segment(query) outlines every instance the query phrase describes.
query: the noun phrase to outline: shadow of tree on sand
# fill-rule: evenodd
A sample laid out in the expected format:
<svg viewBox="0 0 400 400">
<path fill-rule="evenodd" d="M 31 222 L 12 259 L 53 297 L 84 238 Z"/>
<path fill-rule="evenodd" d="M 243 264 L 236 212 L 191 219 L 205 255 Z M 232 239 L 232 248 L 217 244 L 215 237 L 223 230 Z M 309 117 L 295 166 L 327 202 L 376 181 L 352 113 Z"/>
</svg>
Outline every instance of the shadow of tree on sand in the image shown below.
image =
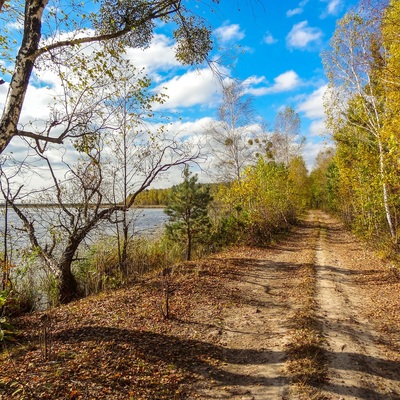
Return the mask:
<svg viewBox="0 0 400 400">
<path fill-rule="evenodd" d="M 106 355 L 110 359 L 120 359 L 125 355 L 127 363 L 124 367 L 129 368 L 129 359 L 133 355 L 151 363 L 161 361 L 166 364 L 172 364 L 181 369 L 200 379 L 214 382 L 215 386 L 237 385 L 246 386 L 270 386 L 280 384 L 285 381 L 284 376 L 276 377 L 254 376 L 228 372 L 221 367 L 222 362 L 232 364 L 259 364 L 281 362 L 285 359 L 285 354 L 281 352 L 272 352 L 267 349 L 263 350 L 233 349 L 197 340 L 183 339 L 178 337 L 144 331 L 139 331 L 109 327 L 92 326 L 62 331 L 55 334 L 54 339 L 66 343 L 74 344 L 94 341 L 102 346 L 103 354 L 91 357 L 94 364 L 102 361 L 98 359 Z M 347 369 L 355 369 L 365 374 L 377 375 L 383 378 L 387 378 L 388 371 L 400 371 L 400 363 L 366 355 L 356 354 L 358 362 L 353 365 L 348 365 Z M 358 388 L 358 393 L 362 393 L 365 399 L 379 398 L 385 400 L 399 399 L 400 397 L 394 394 L 386 396 L 376 392 L 370 388 Z M 332 392 L 343 395 L 351 393 L 352 389 L 337 385 L 328 387 Z M 370 369 L 370 365 L 380 365 L 379 369 Z"/>
</svg>

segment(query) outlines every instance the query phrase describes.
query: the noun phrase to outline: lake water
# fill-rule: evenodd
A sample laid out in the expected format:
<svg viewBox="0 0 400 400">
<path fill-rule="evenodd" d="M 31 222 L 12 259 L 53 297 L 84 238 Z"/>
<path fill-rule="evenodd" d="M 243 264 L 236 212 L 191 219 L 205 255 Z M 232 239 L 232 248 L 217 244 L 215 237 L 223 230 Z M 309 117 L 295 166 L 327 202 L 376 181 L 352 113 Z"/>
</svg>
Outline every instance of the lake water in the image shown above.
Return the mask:
<svg viewBox="0 0 400 400">
<path fill-rule="evenodd" d="M 162 229 L 168 218 L 161 208 L 142 208 L 138 209 L 130 209 L 128 212 L 128 220 L 132 221 L 130 230 L 130 234 L 134 235 L 153 234 Z M 46 240 L 49 221 L 57 220 L 59 211 L 55 208 L 44 209 L 31 207 L 24 210 L 29 214 L 30 218 L 35 221 L 35 229 L 40 240 L 40 244 Z M 8 228 L 11 239 L 11 243 L 16 247 L 26 247 L 28 244 L 28 238 L 23 228 L 22 222 L 13 210 L 9 210 L 8 221 Z M 100 225 L 89 234 L 89 239 L 92 241 L 101 236 L 108 235 L 115 235 L 116 230 L 114 224 L 103 220 Z M 0 243 L 4 244 L 4 234 L 5 228 L 4 224 L 5 218 L 4 207 L 0 212 Z"/>
<path fill-rule="evenodd" d="M 30 248 L 27 233 L 23 230 L 22 222 L 12 209 L 8 211 L 8 259 L 17 267 L 10 270 L 10 275 L 14 286 L 17 290 L 29 287 L 33 292 L 32 296 L 34 308 L 40 310 L 46 309 L 50 304 L 49 292 L 45 288 L 48 281 L 48 271 L 39 260 L 27 259 L 23 257 L 24 251 Z M 159 208 L 144 208 L 142 209 L 129 209 L 128 214 L 128 221 L 131 221 L 130 230 L 130 235 L 154 235 L 163 228 L 169 217 Z M 26 207 L 24 211 L 34 223 L 36 235 L 42 248 L 51 243 L 48 227 L 53 223 L 59 224 L 67 221 L 67 217 L 56 208 L 50 207 L 46 209 L 42 208 Z M 84 254 L 89 246 L 101 238 L 112 236 L 116 236 L 116 225 L 103 220 L 100 225 L 89 233 L 81 244 L 79 252 Z M 4 251 L 5 211 L 4 207 L 0 212 L 0 252 Z M 62 244 L 67 234 L 64 230 L 59 237 L 60 244 L 54 248 L 56 254 L 62 251 Z"/>
</svg>

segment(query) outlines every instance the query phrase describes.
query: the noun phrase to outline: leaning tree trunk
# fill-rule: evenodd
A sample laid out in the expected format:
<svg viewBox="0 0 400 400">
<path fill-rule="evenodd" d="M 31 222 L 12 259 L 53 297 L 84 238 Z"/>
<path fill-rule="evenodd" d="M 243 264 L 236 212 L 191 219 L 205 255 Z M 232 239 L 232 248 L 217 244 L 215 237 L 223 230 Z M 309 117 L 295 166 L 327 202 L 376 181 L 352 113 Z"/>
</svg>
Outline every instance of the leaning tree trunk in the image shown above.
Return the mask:
<svg viewBox="0 0 400 400">
<path fill-rule="evenodd" d="M 15 68 L 11 80 L 2 116 L 0 122 L 0 154 L 4 151 L 12 137 L 17 133 L 17 127 L 20 117 L 25 96 L 36 58 L 41 36 L 41 21 L 44 10 L 49 0 L 31 0 L 25 2 L 25 11 L 24 30 L 21 47 L 16 58 Z M 0 2 L 1 7 L 4 2 Z"/>
<path fill-rule="evenodd" d="M 58 265 L 61 272 L 59 284 L 59 299 L 62 304 L 68 303 L 79 298 L 78 284 L 72 272 L 72 264 L 74 255 L 79 245 L 79 242 L 71 242 L 67 247 Z"/>
</svg>

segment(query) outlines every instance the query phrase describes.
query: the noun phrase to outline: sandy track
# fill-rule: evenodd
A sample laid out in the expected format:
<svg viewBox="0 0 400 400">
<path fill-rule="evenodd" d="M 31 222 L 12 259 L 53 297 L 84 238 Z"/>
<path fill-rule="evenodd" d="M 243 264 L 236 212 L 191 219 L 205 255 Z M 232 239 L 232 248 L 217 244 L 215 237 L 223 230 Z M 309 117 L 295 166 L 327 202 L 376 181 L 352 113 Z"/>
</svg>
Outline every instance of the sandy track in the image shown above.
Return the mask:
<svg viewBox="0 0 400 400">
<path fill-rule="evenodd" d="M 325 341 L 325 355 L 328 380 L 323 387 L 316 387 L 317 399 L 359 399 L 390 400 L 400 399 L 400 365 L 396 353 L 387 346 L 366 317 L 368 305 L 367 298 L 371 296 L 368 286 L 356 278 L 378 268 L 382 270 L 387 267 L 369 253 L 333 219 L 318 210 L 309 213 L 305 221 L 285 240 L 265 250 L 247 250 L 245 254 L 230 254 L 231 262 L 250 265 L 237 279 L 233 286 L 241 305 L 226 309 L 217 334 L 217 343 L 223 348 L 224 360 L 219 366 L 219 373 L 197 383 L 194 398 L 209 399 L 300 399 L 295 390 L 290 390 L 291 382 L 285 367 L 287 345 L 291 338 L 291 319 L 299 307 L 295 296 L 290 296 L 299 284 L 298 271 L 307 263 L 313 262 L 315 267 L 316 303 L 316 317 L 320 323 Z"/>
<path fill-rule="evenodd" d="M 224 361 L 220 366 L 221 376 L 210 381 L 202 381 L 197 387 L 198 399 L 287 399 L 290 381 L 285 371 L 286 345 L 290 337 L 290 320 L 297 305 L 292 297 L 287 294 L 296 287 L 296 272 L 313 257 L 315 246 L 310 238 L 314 232 L 314 226 L 304 225 L 296 230 L 290 238 L 266 249 L 249 249 L 243 254 L 235 254 L 231 256 L 231 262 L 250 265 L 250 270 L 237 277 L 234 288 L 241 305 L 225 311 L 218 342 L 223 347 Z"/>
<path fill-rule="evenodd" d="M 379 344 L 380 338 L 374 327 L 364 316 L 365 298 L 368 294 L 367 288 L 360 287 L 354 279 L 356 275 L 367 272 L 371 267 L 375 268 L 380 262 L 372 254 L 366 255 L 365 252 L 352 236 L 345 232 L 336 221 L 322 213 L 317 213 L 320 224 L 320 235 L 316 251 L 317 275 L 317 302 L 319 306 L 317 317 L 322 322 L 323 332 L 326 339 L 326 349 L 328 364 L 328 371 L 329 383 L 322 389 L 327 398 L 352 400 L 357 399 L 400 399 L 400 383 L 399 364 L 388 357 L 386 348 Z"/>
</svg>

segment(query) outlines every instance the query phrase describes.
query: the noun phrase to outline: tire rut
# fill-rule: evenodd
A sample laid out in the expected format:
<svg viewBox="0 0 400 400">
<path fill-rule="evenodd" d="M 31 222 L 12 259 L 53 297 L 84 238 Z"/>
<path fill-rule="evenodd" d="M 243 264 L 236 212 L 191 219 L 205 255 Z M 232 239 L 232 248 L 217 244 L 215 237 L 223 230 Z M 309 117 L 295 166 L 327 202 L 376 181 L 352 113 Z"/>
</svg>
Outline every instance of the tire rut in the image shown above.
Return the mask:
<svg viewBox="0 0 400 400">
<path fill-rule="evenodd" d="M 352 238 L 345 232 L 337 227 L 337 223 L 321 211 L 317 214 L 320 224 L 320 233 L 316 253 L 317 275 L 316 273 L 317 289 L 316 299 L 318 306 L 317 316 L 322 324 L 322 328 L 326 341 L 326 353 L 328 373 L 328 383 L 321 389 L 325 398 L 350 400 L 359 399 L 374 399 L 389 400 L 400 399 L 399 376 L 390 372 L 393 368 L 393 363 L 386 358 L 385 354 L 378 344 L 379 336 L 370 322 L 362 316 L 363 299 L 353 279 L 355 272 L 352 265 L 358 250 Z"/>
<path fill-rule="evenodd" d="M 288 399 L 290 391 L 290 378 L 286 371 L 287 345 L 291 338 L 291 319 L 298 308 L 298 300 L 291 294 L 298 292 L 298 287 L 304 265 L 309 263 L 314 254 L 314 246 L 312 238 L 316 228 L 311 224 L 304 224 L 296 229 L 289 237 L 266 249 L 249 249 L 244 260 L 235 253 L 235 262 L 250 265 L 250 270 L 239 277 L 233 288 L 240 300 L 240 305 L 225 310 L 218 341 L 219 345 L 223 347 L 224 362 L 219 365 L 219 376 L 210 380 L 202 380 L 195 385 L 195 398 L 206 399 L 230 399 L 251 400 Z"/>
<path fill-rule="evenodd" d="M 222 359 L 218 367 L 218 374 L 207 377 L 207 373 L 194 385 L 193 399 L 288 400 L 328 400 L 352 400 L 356 399 L 377 400 L 400 400 L 400 365 L 396 357 L 382 341 L 367 317 L 366 297 L 370 296 L 367 285 L 356 280 L 359 275 L 368 274 L 373 254 L 363 255 L 361 245 L 345 231 L 339 222 L 321 211 L 310 211 L 299 227 L 295 229 L 289 237 L 266 249 L 253 249 L 237 250 L 223 257 L 231 262 L 249 267 L 240 274 L 230 288 L 235 294 L 235 305 L 225 309 L 215 341 L 222 349 Z M 299 379 L 290 372 L 290 349 L 296 348 L 296 333 L 305 333 L 296 331 L 296 317 L 310 294 L 301 293 L 304 286 L 304 273 L 307 266 L 313 271 L 311 281 L 313 287 L 311 317 L 315 319 L 317 332 L 312 333 L 318 337 L 323 336 L 323 349 L 317 348 L 316 355 L 320 360 L 326 380 L 310 377 L 304 385 Z M 361 261 L 368 257 L 369 267 L 364 267 Z M 303 390 L 305 385 L 309 385 L 310 391 Z"/>
</svg>

